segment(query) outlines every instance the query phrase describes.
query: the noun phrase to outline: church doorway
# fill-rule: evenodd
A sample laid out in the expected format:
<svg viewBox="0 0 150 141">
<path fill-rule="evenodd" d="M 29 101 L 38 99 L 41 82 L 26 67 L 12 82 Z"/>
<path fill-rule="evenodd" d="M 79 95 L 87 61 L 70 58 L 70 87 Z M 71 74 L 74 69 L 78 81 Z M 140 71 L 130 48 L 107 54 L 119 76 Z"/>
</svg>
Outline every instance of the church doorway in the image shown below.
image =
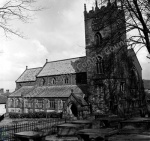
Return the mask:
<svg viewBox="0 0 150 141">
<path fill-rule="evenodd" d="M 78 112 L 77 107 L 75 104 L 72 104 L 71 108 L 70 108 L 72 112 L 72 113 L 76 118 L 78 116 Z"/>
</svg>

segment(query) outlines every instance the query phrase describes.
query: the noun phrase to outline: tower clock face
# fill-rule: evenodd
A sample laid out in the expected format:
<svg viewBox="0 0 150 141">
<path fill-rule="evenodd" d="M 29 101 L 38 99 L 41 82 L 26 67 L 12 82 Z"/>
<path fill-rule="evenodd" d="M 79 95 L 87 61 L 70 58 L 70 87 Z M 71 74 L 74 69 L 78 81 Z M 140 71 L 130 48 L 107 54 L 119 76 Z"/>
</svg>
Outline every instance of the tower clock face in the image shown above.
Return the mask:
<svg viewBox="0 0 150 141">
<path fill-rule="evenodd" d="M 98 31 L 103 28 L 103 26 L 102 17 L 98 17 L 98 16 L 94 18 L 92 22 L 92 25 L 91 26 L 93 31 Z"/>
</svg>

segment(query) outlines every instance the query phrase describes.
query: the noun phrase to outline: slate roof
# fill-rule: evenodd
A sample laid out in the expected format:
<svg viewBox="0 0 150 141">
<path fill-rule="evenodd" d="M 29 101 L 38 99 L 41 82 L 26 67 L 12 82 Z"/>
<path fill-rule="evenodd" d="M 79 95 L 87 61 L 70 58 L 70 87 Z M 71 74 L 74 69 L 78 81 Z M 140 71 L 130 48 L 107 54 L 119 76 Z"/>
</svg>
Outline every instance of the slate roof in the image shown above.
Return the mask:
<svg viewBox="0 0 150 141">
<path fill-rule="evenodd" d="M 34 81 L 36 80 L 36 75 L 40 72 L 42 68 L 41 67 L 39 68 L 26 69 L 22 74 L 16 81 L 17 82 L 21 82 Z"/>
<path fill-rule="evenodd" d="M 21 97 L 21 95 L 25 95 L 34 89 L 34 86 L 24 86 L 19 89 L 10 94 L 9 97 Z"/>
<path fill-rule="evenodd" d="M 79 86 L 75 85 L 64 85 L 60 86 L 47 86 L 37 87 L 35 88 L 30 92 L 26 95 L 24 96 L 27 97 L 43 97 L 41 98 L 46 97 L 64 97 L 68 98 L 71 94 L 71 89 L 72 89 L 74 93 L 82 93 L 80 94 L 87 93 L 87 89 L 86 85 Z"/>
<path fill-rule="evenodd" d="M 6 96 L 0 95 L 0 104 L 6 104 L 7 98 Z"/>
<path fill-rule="evenodd" d="M 149 89 L 150 91 L 150 80 L 143 80 L 144 84 L 144 88 L 147 89 Z"/>
<path fill-rule="evenodd" d="M 81 94 L 78 94 L 74 93 L 72 94 L 80 105 L 84 106 L 88 106 L 88 104 L 85 100 Z"/>
<path fill-rule="evenodd" d="M 64 74 L 77 73 L 82 72 L 86 72 L 86 67 L 83 67 L 83 63 L 87 62 L 86 61 L 86 57 L 85 56 L 83 57 L 73 58 L 69 59 L 61 60 L 49 62 L 46 63 L 41 71 L 37 76 L 37 77 L 46 76 L 55 75 Z"/>
</svg>

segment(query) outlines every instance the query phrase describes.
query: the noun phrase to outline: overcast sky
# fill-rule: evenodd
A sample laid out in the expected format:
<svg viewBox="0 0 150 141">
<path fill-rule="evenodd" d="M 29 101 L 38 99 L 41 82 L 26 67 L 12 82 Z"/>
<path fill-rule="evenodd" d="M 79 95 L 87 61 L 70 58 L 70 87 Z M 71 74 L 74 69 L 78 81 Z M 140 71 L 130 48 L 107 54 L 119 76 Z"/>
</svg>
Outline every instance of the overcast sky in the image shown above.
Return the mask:
<svg viewBox="0 0 150 141">
<path fill-rule="evenodd" d="M 84 22 L 84 18 L 83 14 L 84 8 L 84 3 L 87 3 L 88 11 L 92 4 L 87 0 L 39 0 L 39 4 L 46 8 L 45 10 L 36 13 L 33 20 L 26 24 L 22 24 L 16 21 L 14 22 L 14 26 L 22 31 L 27 38 L 28 39 L 22 39 L 18 37 L 12 35 L 10 40 L 6 38 L 3 34 L 0 34 L 0 88 L 9 89 L 13 92 L 15 89 L 15 82 L 25 69 L 27 65 L 29 69 L 30 68 L 41 67 L 45 64 L 47 58 L 49 62 L 50 61 L 70 58 L 77 57 L 85 55 Z M 150 65 L 150 61 L 146 57 L 147 53 L 146 49 L 142 49 L 137 55 L 139 59 L 141 65 L 143 69 L 143 79 L 150 79 L 149 71 Z M 0 32 L 2 33 L 2 29 Z"/>
</svg>

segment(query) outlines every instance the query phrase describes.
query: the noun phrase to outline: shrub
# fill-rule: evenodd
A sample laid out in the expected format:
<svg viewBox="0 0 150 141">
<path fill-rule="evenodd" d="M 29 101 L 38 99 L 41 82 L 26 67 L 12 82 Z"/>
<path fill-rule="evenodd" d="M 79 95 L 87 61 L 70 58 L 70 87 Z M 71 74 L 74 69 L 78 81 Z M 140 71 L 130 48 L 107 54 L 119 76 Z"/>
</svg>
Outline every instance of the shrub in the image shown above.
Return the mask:
<svg viewBox="0 0 150 141">
<path fill-rule="evenodd" d="M 62 113 L 52 112 L 45 113 L 47 112 L 39 111 L 41 112 L 36 112 L 22 113 L 12 113 L 14 112 L 9 113 L 9 117 L 12 118 L 47 118 L 45 117 L 50 118 L 62 118 L 63 113 L 61 112 Z"/>
<path fill-rule="evenodd" d="M 20 117 L 20 113 L 9 113 L 9 117 L 12 118 L 19 118 Z"/>
<path fill-rule="evenodd" d="M 58 113 L 56 112 L 52 112 L 51 114 L 51 118 L 62 118 L 62 112 Z"/>
</svg>

